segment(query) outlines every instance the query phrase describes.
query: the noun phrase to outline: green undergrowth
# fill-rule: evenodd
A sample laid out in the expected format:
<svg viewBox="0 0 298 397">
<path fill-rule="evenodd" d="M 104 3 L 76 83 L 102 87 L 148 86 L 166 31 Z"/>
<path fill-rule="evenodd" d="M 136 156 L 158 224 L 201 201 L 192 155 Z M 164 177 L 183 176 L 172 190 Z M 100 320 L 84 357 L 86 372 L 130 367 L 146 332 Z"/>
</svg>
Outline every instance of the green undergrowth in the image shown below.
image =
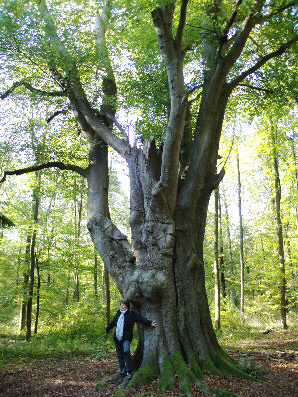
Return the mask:
<svg viewBox="0 0 298 397">
<path fill-rule="evenodd" d="M 104 310 L 100 308 L 92 307 L 81 304 L 70 309 L 64 316 L 60 318 L 53 324 L 41 324 L 40 329 L 38 334 L 33 335 L 29 341 L 25 341 L 25 335 L 2 328 L 0 331 L 0 370 L 4 368 L 7 364 L 19 364 L 31 362 L 37 360 L 46 360 L 50 359 L 57 360 L 79 359 L 88 358 L 97 359 L 105 356 L 114 350 L 113 338 L 106 335 L 105 328 Z"/>
<path fill-rule="evenodd" d="M 298 318 L 297 314 L 292 311 L 287 317 L 288 329 L 286 330 L 281 329 L 279 316 L 265 316 L 262 318 L 249 311 L 242 315 L 238 309 L 230 309 L 222 313 L 221 329 L 216 331 L 216 333 L 219 343 L 227 348 L 235 348 L 245 350 L 248 345 L 250 350 L 253 349 L 259 350 L 261 344 L 264 339 L 269 339 L 276 340 L 279 338 L 297 338 L 297 331 Z M 269 331 L 266 335 L 263 333 Z"/>
<path fill-rule="evenodd" d="M 104 335 L 99 335 L 95 338 L 85 334 L 75 335 L 70 332 L 56 332 L 55 334 L 45 335 L 33 336 L 29 342 L 26 342 L 24 337 L 12 335 L 0 335 L 0 368 L 8 364 L 25 362 L 37 360 L 56 359 L 83 358 L 83 357 L 98 358 L 108 354 L 112 351 L 112 344 L 108 341 Z"/>
</svg>

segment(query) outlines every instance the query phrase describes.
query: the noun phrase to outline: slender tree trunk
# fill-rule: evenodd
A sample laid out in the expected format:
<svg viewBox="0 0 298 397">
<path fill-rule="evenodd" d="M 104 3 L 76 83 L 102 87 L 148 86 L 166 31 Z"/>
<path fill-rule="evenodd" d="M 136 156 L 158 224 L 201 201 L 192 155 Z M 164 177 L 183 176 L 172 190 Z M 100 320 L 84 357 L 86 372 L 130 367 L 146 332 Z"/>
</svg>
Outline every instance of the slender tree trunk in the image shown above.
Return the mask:
<svg viewBox="0 0 298 397">
<path fill-rule="evenodd" d="M 219 191 L 217 188 L 214 193 L 215 201 L 215 206 L 214 229 L 214 267 L 215 289 L 215 326 L 218 330 L 220 327 L 220 287 L 219 266 L 219 248 L 218 250 L 219 242 L 219 234 L 218 230 L 219 216 Z"/>
<path fill-rule="evenodd" d="M 26 328 L 26 340 L 28 341 L 31 337 L 32 312 L 33 299 L 34 287 L 34 281 L 35 259 L 35 236 L 33 235 L 31 242 L 31 262 L 29 276 L 29 283 L 28 296 L 27 307 Z"/>
<path fill-rule="evenodd" d="M 75 269 L 73 277 L 74 285 L 75 286 L 73 294 L 73 298 L 75 302 L 79 302 L 80 300 L 80 286 L 78 270 L 76 269 Z"/>
<path fill-rule="evenodd" d="M 39 192 L 40 188 L 40 175 L 38 172 L 37 177 L 38 183 L 36 188 L 34 189 L 33 196 L 33 219 L 34 223 L 31 241 L 30 244 L 30 262 L 29 283 L 28 296 L 27 307 L 26 330 L 26 340 L 29 340 L 31 338 L 32 330 L 31 332 L 32 316 L 33 297 L 34 289 L 34 279 L 36 256 L 36 248 L 37 228 L 38 217 L 40 202 Z"/>
<path fill-rule="evenodd" d="M 290 239 L 288 235 L 288 233 L 289 223 L 287 223 L 285 230 L 285 234 L 286 246 L 289 260 L 288 261 L 288 266 L 290 270 L 291 268 L 290 276 L 291 284 L 290 282 L 291 297 L 295 296 L 295 285 L 296 287 L 295 278 L 295 274 L 293 270 L 293 261 L 291 245 Z M 295 298 L 294 299 L 294 307 L 298 306 L 297 305 Z M 289 300 L 287 299 L 286 299 L 287 301 Z"/>
<path fill-rule="evenodd" d="M 294 176 L 296 184 L 296 192 L 298 192 L 298 169 L 296 153 L 296 149 L 295 145 L 294 134 L 289 138 L 290 140 L 291 149 L 294 163 Z M 295 206 L 296 218 L 296 228 L 298 231 L 298 206 Z"/>
<path fill-rule="evenodd" d="M 20 314 L 19 321 L 19 330 L 21 331 L 25 329 L 26 327 L 27 310 L 28 298 L 29 282 L 30 260 L 30 258 L 31 236 L 28 235 L 26 239 L 25 258 L 25 270 L 23 274 L 23 294 L 21 304 Z"/>
<path fill-rule="evenodd" d="M 227 200 L 226 202 L 225 194 L 223 194 L 224 200 L 225 214 L 227 231 L 228 245 L 228 251 L 230 276 L 231 281 L 230 282 L 230 301 L 233 306 L 236 306 L 235 292 L 234 283 L 234 272 L 233 259 L 232 246 L 230 230 L 229 216 L 228 209 Z"/>
<path fill-rule="evenodd" d="M 94 288 L 94 295 L 96 299 L 98 296 L 98 260 L 96 250 L 94 253 L 94 265 L 93 276 L 94 284 L 93 282 Z"/>
<path fill-rule="evenodd" d="M 65 298 L 65 305 L 68 306 L 69 304 L 69 286 L 67 286 Z"/>
<path fill-rule="evenodd" d="M 35 321 L 34 334 L 37 334 L 38 329 L 38 325 L 40 310 L 40 296 L 41 280 L 39 263 L 37 257 L 35 262 L 36 266 L 37 276 L 37 281 L 36 300 L 36 312 Z"/>
<path fill-rule="evenodd" d="M 240 303 L 240 307 L 241 313 L 244 313 L 244 248 L 243 233 L 242 212 L 241 186 L 241 176 L 240 172 L 239 155 L 237 155 L 237 163 L 238 185 L 238 201 L 239 223 L 239 241 L 240 247 L 239 245 L 240 251 L 240 278 L 241 286 Z"/>
<path fill-rule="evenodd" d="M 22 288 L 23 290 L 21 304 L 19 319 L 19 331 L 21 331 L 26 328 L 26 323 L 27 303 L 27 295 L 28 291 L 29 277 L 28 273 L 24 272 L 23 275 L 23 284 Z"/>
<path fill-rule="evenodd" d="M 74 187 L 75 192 L 74 201 L 74 216 L 75 228 L 74 245 L 75 249 L 74 266 L 75 267 L 74 272 L 73 278 L 74 284 L 74 292 L 73 297 L 75 302 L 79 302 L 80 298 L 80 290 L 79 271 L 80 253 L 79 242 L 81 234 L 82 209 L 83 207 L 83 194 L 80 192 L 78 204 L 77 201 L 77 182 L 76 177 L 74 181 L 75 189 Z"/>
<path fill-rule="evenodd" d="M 279 164 L 277 151 L 276 142 L 274 135 L 274 131 L 272 129 L 271 136 L 272 138 L 274 174 L 275 188 L 275 201 L 276 219 L 277 225 L 278 247 L 278 252 L 280 267 L 280 306 L 281 322 L 283 329 L 287 329 L 287 322 L 286 305 L 287 307 L 286 298 L 286 286 L 285 263 L 284 247 L 283 228 L 281 216 L 281 186 L 279 172 Z"/>
<path fill-rule="evenodd" d="M 16 281 L 16 285 L 19 285 L 20 283 L 20 276 L 21 262 L 22 250 L 22 246 L 20 245 L 18 258 L 17 263 L 17 270 Z"/>
<path fill-rule="evenodd" d="M 104 275 L 105 295 L 106 313 L 106 325 L 108 325 L 110 323 L 111 319 L 111 307 L 110 288 L 110 284 L 109 275 L 106 269 L 104 267 Z"/>
<path fill-rule="evenodd" d="M 223 238 L 222 217 L 222 213 L 221 206 L 220 193 L 218 199 L 219 220 L 219 261 L 220 279 L 220 283 L 222 291 L 222 294 L 223 298 L 226 298 L 226 281 L 225 277 L 224 256 L 224 243 Z"/>
</svg>

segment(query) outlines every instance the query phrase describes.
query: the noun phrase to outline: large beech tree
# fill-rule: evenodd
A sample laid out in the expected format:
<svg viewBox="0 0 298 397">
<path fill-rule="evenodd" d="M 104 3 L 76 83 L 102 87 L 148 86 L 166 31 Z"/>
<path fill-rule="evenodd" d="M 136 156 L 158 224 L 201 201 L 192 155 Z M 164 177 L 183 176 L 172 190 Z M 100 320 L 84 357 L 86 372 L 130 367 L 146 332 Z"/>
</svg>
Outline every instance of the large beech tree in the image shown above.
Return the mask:
<svg viewBox="0 0 298 397">
<path fill-rule="evenodd" d="M 138 346 L 135 356 L 135 367 L 146 368 L 152 377 L 161 372 L 161 388 L 171 387 L 176 372 L 184 394 L 190 394 L 189 384 L 202 376 L 201 367 L 211 373 L 242 373 L 219 345 L 213 329 L 205 289 L 203 251 L 204 235 L 209 198 L 224 176 L 224 170 L 218 167 L 220 137 L 227 104 L 232 95 L 244 93 L 246 89 L 256 90 L 263 95 L 273 90 L 261 77 L 265 66 L 286 69 L 293 61 L 291 50 L 297 39 L 294 30 L 294 2 L 281 0 L 141 1 L 51 1 L 39 0 L 27 2 L 10 0 L 3 2 L 2 47 L 10 84 L 2 87 L 2 99 L 28 93 L 40 101 L 49 101 L 53 114 L 48 118 L 49 126 L 69 112 L 78 125 L 88 145 L 88 166 L 68 164 L 57 159 L 20 170 L 6 170 L 3 180 L 9 175 L 51 167 L 73 170 L 86 178 L 88 186 L 88 229 L 107 270 L 124 296 L 132 301 L 141 314 L 157 322 L 158 329 L 140 329 Z M 128 164 L 130 183 L 130 214 L 131 242 L 110 219 L 108 200 L 108 147 L 119 153 Z M 139 115 L 135 144 L 130 143 L 128 132 L 117 119 L 117 111 L 122 108 Z"/>
</svg>

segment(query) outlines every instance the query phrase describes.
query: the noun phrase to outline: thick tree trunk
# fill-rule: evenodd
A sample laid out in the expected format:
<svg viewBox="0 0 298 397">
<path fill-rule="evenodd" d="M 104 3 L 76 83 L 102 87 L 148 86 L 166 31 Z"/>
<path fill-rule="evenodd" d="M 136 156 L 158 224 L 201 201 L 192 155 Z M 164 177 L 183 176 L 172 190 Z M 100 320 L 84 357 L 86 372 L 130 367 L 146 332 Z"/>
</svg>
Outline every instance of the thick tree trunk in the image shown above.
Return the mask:
<svg viewBox="0 0 298 397">
<path fill-rule="evenodd" d="M 205 287 L 205 276 L 203 258 L 203 244 L 208 204 L 212 189 L 207 186 L 203 189 L 198 205 L 193 209 L 177 205 L 173 213 L 171 213 L 163 196 L 162 187 L 155 182 L 159 175 L 158 171 L 159 157 L 153 141 L 145 142 L 144 152 L 134 147 L 129 160 L 131 188 L 131 214 L 130 221 L 132 237 L 132 248 L 124 237 L 114 226 L 109 219 L 98 214 L 89 218 L 88 226 L 95 245 L 104 258 L 107 269 L 125 298 L 131 299 L 136 309 L 141 315 L 158 323 L 158 328 L 140 327 L 139 342 L 135 357 L 135 365 L 139 370 L 135 376 L 134 383 L 147 372 L 152 378 L 161 373 L 160 387 L 165 389 L 174 384 L 175 373 L 177 374 L 185 393 L 189 392 L 190 384 L 203 376 L 201 368 L 213 374 L 219 374 L 223 371 L 241 374 L 233 362 L 220 347 L 213 329 Z M 184 364 L 189 362 L 191 370 Z M 94 189 L 88 189 L 91 196 Z"/>
</svg>

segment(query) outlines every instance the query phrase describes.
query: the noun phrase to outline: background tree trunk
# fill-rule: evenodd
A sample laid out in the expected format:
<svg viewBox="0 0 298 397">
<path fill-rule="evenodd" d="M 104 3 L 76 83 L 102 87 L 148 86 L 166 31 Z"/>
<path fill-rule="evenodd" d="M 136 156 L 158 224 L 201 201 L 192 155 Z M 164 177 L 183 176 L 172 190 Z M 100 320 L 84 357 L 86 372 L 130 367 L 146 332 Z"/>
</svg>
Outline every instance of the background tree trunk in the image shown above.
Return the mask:
<svg viewBox="0 0 298 397">
<path fill-rule="evenodd" d="M 285 263 L 284 247 L 283 228 L 281 216 L 281 186 L 279 173 L 278 154 L 277 155 L 276 140 L 274 134 L 274 130 L 272 126 L 271 134 L 272 142 L 272 148 L 274 171 L 275 200 L 276 220 L 277 225 L 278 247 L 278 252 L 280 267 L 280 306 L 281 322 L 283 329 L 287 329 L 287 316 L 286 309 L 287 305 L 286 298 L 286 286 Z"/>
<path fill-rule="evenodd" d="M 104 266 L 104 277 L 105 295 L 106 313 L 106 326 L 107 324 L 108 326 L 111 321 L 111 304 L 110 289 L 110 285 L 109 274 Z"/>
<path fill-rule="evenodd" d="M 38 325 L 40 310 L 40 296 L 41 280 L 40 269 L 38 259 L 36 256 L 36 262 L 35 260 L 37 275 L 37 280 L 36 299 L 36 312 L 35 321 L 34 334 L 37 334 L 38 329 Z"/>
<path fill-rule="evenodd" d="M 219 219 L 219 191 L 217 188 L 214 193 L 215 202 L 215 206 L 214 237 L 214 268 L 215 290 L 215 326 L 218 330 L 220 327 L 220 286 L 219 263 L 219 233 L 218 229 Z"/>
<path fill-rule="evenodd" d="M 239 157 L 239 153 L 237 156 L 237 164 L 238 186 L 238 201 L 239 223 L 239 241 L 240 263 L 240 281 L 241 285 L 240 302 L 240 307 L 241 313 L 244 313 L 244 259 L 244 250 L 243 233 L 242 212 L 241 186 L 241 177 L 240 170 Z"/>
<path fill-rule="evenodd" d="M 223 193 L 225 212 L 226 226 L 227 230 L 228 246 L 228 252 L 230 277 L 230 301 L 233 306 L 236 306 L 235 292 L 234 283 L 234 274 L 233 257 L 232 246 L 230 230 L 228 207 L 226 199 L 224 194 Z"/>
<path fill-rule="evenodd" d="M 222 218 L 222 214 L 221 199 L 220 192 L 218 192 L 219 197 L 218 198 L 219 221 L 219 262 L 220 280 L 220 284 L 222 292 L 222 295 L 225 300 L 226 296 L 226 285 L 225 272 L 225 268 L 224 263 L 225 265 L 224 256 L 224 244 L 223 237 Z"/>
<path fill-rule="evenodd" d="M 27 307 L 26 330 L 26 340 L 28 341 L 31 337 L 32 312 L 33 299 L 34 287 L 34 279 L 36 256 L 36 247 L 37 229 L 38 217 L 40 202 L 39 191 L 40 193 L 40 175 L 38 172 L 37 177 L 37 185 L 33 193 L 33 223 L 34 221 L 33 228 L 32 237 L 30 243 L 30 262 L 29 283 Z"/>
<path fill-rule="evenodd" d="M 98 260 L 96 251 L 94 251 L 94 260 L 93 277 L 94 295 L 96 299 L 98 296 Z"/>
<path fill-rule="evenodd" d="M 21 331 L 25 329 L 26 325 L 27 302 L 28 287 L 29 281 L 29 274 L 25 272 L 23 273 L 22 292 L 22 297 L 20 310 L 19 321 L 19 331 Z"/>
</svg>

